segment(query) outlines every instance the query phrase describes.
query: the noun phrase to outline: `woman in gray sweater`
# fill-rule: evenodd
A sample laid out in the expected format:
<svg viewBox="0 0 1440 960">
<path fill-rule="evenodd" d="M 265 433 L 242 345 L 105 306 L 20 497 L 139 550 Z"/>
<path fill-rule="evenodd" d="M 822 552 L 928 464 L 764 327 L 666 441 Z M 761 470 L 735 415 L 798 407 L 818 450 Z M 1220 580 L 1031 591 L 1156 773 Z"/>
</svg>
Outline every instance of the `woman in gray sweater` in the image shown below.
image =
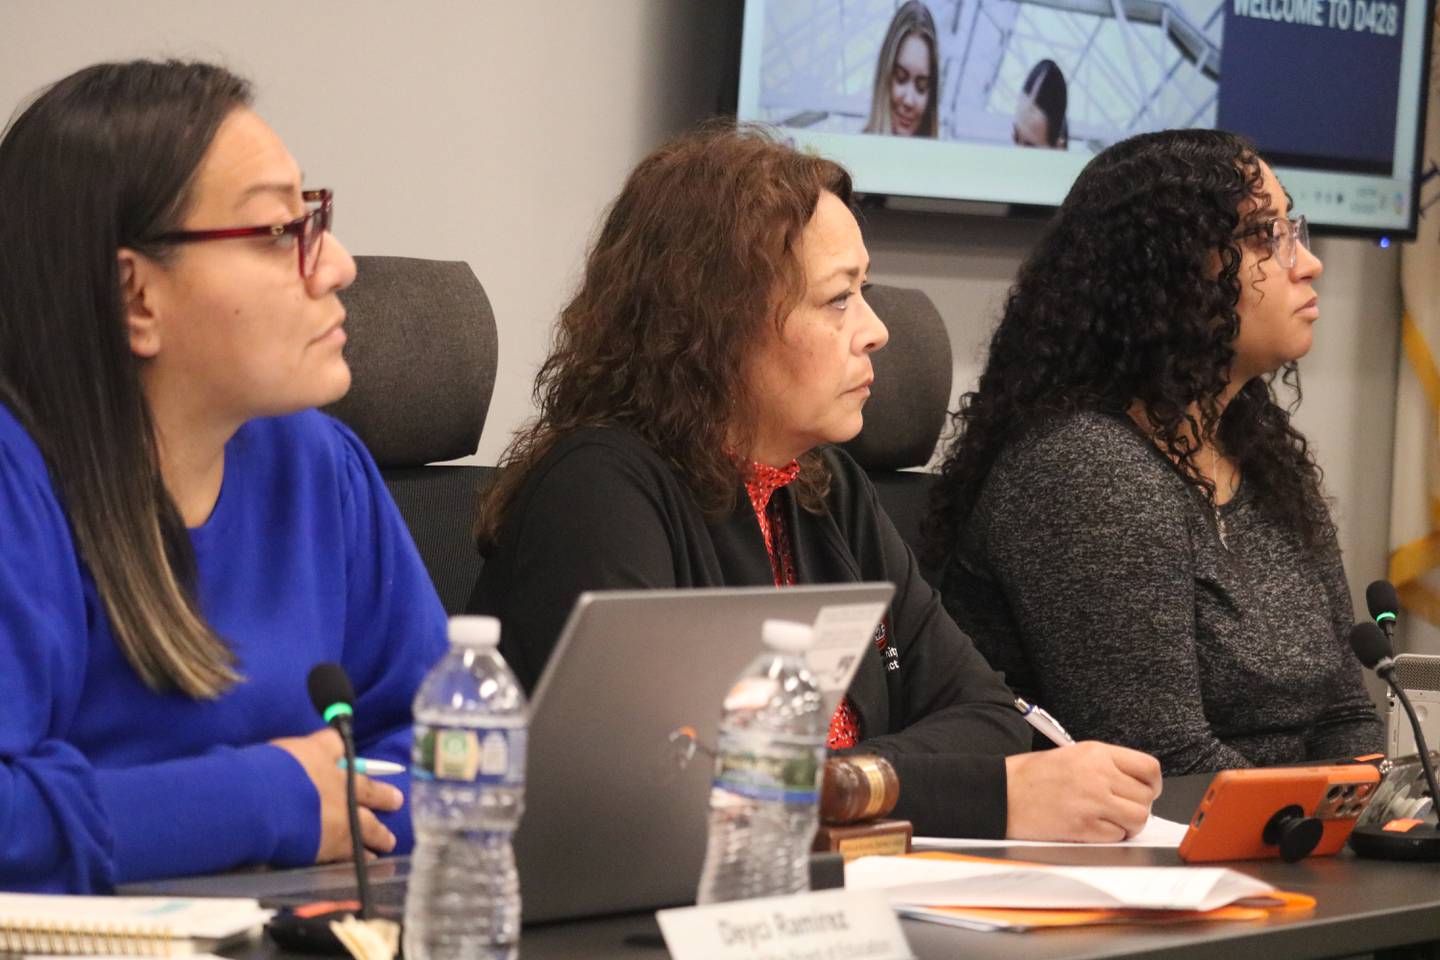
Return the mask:
<svg viewBox="0 0 1440 960">
<path fill-rule="evenodd" d="M 1045 705 L 1075 736 L 1126 744 L 1158 756 L 1167 775 L 1322 759 L 1379 750 L 1382 729 L 1345 640 L 1353 609 L 1316 462 L 1276 396 L 1277 380 L 1300 399 L 1296 361 L 1309 350 L 1319 313 L 1314 284 L 1324 267 L 1311 252 L 1305 218 L 1291 219 L 1288 197 L 1267 165 L 1243 139 L 1223 132 L 1191 130 L 1140 135 L 1106 149 L 1084 169 L 1010 292 L 978 389 L 963 398 L 927 525 L 930 562 L 940 566 L 946 607 L 1015 690 Z"/>
</svg>

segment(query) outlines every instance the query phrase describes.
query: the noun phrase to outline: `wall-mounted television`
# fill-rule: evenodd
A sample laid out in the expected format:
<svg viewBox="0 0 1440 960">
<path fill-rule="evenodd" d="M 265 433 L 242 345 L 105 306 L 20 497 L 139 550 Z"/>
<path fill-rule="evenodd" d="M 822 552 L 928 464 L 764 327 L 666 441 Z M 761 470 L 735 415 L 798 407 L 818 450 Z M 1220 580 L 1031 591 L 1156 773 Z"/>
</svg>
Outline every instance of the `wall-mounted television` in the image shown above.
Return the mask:
<svg viewBox="0 0 1440 960">
<path fill-rule="evenodd" d="M 1435 0 L 746 0 L 737 115 L 778 126 L 797 143 L 845 163 L 862 194 L 1048 208 L 1058 204 L 1087 160 L 1108 145 L 1138 132 L 1175 127 L 1216 127 L 1246 134 L 1272 163 L 1300 213 L 1333 232 L 1407 236 L 1416 229 L 1421 129 L 1426 97 L 1430 33 Z"/>
</svg>

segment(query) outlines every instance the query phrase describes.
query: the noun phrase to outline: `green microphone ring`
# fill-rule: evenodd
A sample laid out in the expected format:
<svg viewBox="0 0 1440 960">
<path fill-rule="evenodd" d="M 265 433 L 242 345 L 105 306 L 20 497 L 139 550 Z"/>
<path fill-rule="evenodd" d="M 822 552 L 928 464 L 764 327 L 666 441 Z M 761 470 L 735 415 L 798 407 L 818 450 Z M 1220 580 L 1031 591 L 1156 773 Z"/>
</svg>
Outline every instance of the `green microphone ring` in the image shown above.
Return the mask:
<svg viewBox="0 0 1440 960">
<path fill-rule="evenodd" d="M 332 722 L 336 717 L 343 716 L 353 716 L 353 711 L 350 705 L 342 702 L 333 704 L 326 709 L 323 714 L 324 721 L 328 724 Z"/>
</svg>

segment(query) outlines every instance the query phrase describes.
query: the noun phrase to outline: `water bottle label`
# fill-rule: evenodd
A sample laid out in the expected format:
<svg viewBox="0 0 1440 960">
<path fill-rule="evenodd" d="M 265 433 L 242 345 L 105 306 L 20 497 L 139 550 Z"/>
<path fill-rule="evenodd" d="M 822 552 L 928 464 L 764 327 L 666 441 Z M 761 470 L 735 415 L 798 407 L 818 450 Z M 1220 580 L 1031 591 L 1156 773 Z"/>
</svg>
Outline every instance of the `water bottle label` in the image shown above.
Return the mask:
<svg viewBox="0 0 1440 960">
<path fill-rule="evenodd" d="M 824 751 L 823 743 L 781 739 L 765 736 L 720 733 L 713 787 L 759 801 L 777 801 L 792 805 L 817 802 Z"/>
<path fill-rule="evenodd" d="M 411 776 L 423 779 L 498 785 L 517 785 L 524 783 L 526 731 L 523 727 L 456 728 L 416 726 Z"/>
</svg>

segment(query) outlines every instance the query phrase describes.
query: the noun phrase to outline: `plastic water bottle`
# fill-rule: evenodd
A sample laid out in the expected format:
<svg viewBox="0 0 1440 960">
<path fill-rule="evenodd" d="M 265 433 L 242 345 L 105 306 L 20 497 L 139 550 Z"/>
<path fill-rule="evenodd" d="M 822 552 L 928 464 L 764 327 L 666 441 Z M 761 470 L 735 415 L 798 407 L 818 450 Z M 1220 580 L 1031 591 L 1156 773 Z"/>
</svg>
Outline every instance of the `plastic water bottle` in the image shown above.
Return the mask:
<svg viewBox="0 0 1440 960">
<path fill-rule="evenodd" d="M 809 889 L 809 852 L 818 823 L 818 792 L 825 751 L 825 718 L 821 715 L 822 698 L 802 656 L 814 641 L 810 626 L 770 619 L 761 628 L 765 651 L 742 673 L 724 700 L 711 796 L 707 850 L 697 898 L 699 904 L 802 892 Z"/>
<path fill-rule="evenodd" d="M 405 903 L 403 950 L 406 960 L 512 960 L 517 957 L 520 928 L 520 893 L 511 840 L 522 813 L 527 729 L 526 699 L 517 681 L 497 651 L 500 623 L 491 617 L 453 617 L 449 622 L 450 651 L 428 674 L 415 697 L 410 806 L 416 840 Z"/>
</svg>

